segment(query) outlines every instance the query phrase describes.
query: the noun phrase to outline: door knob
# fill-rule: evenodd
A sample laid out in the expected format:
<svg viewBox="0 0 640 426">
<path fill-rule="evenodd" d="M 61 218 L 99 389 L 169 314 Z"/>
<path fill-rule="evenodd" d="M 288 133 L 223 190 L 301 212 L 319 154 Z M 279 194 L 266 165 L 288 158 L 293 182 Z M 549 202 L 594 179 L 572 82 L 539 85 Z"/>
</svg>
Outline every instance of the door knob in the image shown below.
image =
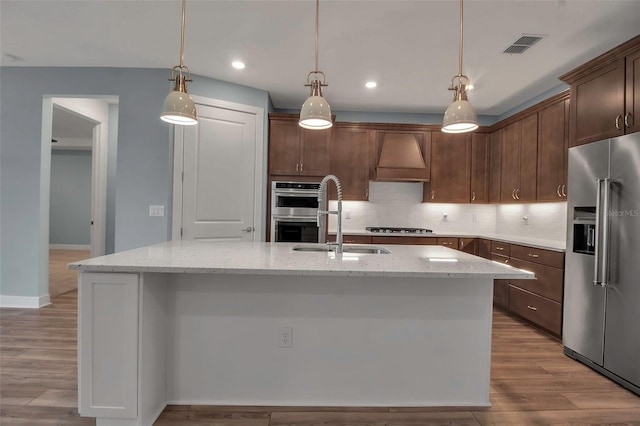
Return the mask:
<svg viewBox="0 0 640 426">
<path fill-rule="evenodd" d="M 254 231 L 254 228 L 251 226 L 248 227 L 243 229 L 242 228 L 242 232 L 244 232 L 248 233 Z"/>
</svg>

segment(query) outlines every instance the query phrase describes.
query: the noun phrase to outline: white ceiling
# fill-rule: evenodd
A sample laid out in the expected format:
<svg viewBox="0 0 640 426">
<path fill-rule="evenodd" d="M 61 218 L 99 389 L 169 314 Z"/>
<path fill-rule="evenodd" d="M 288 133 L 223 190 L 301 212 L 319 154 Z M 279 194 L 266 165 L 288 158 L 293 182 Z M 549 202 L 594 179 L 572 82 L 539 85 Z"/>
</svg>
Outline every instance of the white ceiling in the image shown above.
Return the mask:
<svg viewBox="0 0 640 426">
<path fill-rule="evenodd" d="M 93 135 L 93 128 L 95 127 L 95 123 L 69 111 L 55 106 L 53 108 L 52 133 L 52 137 L 55 139 L 73 138 L 84 139 L 92 139 Z"/>
<path fill-rule="evenodd" d="M 453 75 L 457 74 L 459 1 L 455 0 L 385 1 L 321 0 L 320 5 L 320 69 L 326 73 L 329 86 L 323 93 L 334 110 L 436 113 L 442 113 L 451 100 L 451 93 L 446 90 Z M 466 0 L 465 5 L 465 30 L 464 71 L 476 85 L 469 98 L 480 114 L 498 115 L 560 84 L 558 76 L 638 34 L 640 27 L 640 0 L 532 0 Z M 94 66 L 170 68 L 178 62 L 181 0 L 117 0 L 48 1 L 0 0 L 0 44 L 3 66 Z M 220 79 L 269 91 L 276 108 L 298 109 L 308 95 L 308 89 L 303 86 L 307 73 L 314 68 L 314 38 L 315 2 L 308 0 L 217 1 L 189 0 L 187 6 L 185 62 L 194 74 Z M 523 33 L 548 35 L 523 55 L 508 55 L 500 53 Z M 229 65 L 235 59 L 246 61 L 247 68 L 239 72 Z M 371 78 L 379 83 L 375 90 L 364 89 L 364 83 Z"/>
</svg>

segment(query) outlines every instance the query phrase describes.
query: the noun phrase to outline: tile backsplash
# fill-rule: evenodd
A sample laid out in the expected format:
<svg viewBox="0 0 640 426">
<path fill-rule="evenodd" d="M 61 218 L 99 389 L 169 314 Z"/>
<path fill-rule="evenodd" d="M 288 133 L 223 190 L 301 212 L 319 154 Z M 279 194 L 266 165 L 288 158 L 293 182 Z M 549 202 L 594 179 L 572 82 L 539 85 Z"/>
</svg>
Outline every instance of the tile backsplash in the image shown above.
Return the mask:
<svg viewBox="0 0 640 426">
<path fill-rule="evenodd" d="M 389 182 L 370 182 L 369 187 L 370 202 L 343 201 L 343 232 L 363 231 L 367 226 L 409 227 L 428 228 L 437 233 L 456 232 L 506 234 L 564 241 L 566 232 L 566 203 L 546 203 L 507 205 L 456 204 L 422 203 L 423 184 L 419 183 Z M 329 224 L 330 231 L 335 231 L 336 227 L 335 217 L 331 216 Z M 331 202 L 331 210 L 336 209 L 336 202 Z"/>
</svg>

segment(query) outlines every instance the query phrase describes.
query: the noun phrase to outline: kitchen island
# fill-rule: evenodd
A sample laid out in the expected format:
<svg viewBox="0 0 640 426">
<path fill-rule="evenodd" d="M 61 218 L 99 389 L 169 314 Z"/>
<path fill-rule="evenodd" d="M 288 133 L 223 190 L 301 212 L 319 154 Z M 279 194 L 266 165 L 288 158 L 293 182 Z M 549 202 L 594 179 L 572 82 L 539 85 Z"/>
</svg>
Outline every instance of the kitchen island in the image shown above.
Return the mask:
<svg viewBox="0 0 640 426">
<path fill-rule="evenodd" d="M 167 404 L 352 406 L 489 406 L 489 390 L 493 279 L 533 278 L 533 274 L 440 246 L 392 246 L 389 254 L 377 254 L 294 251 L 294 243 L 213 243 L 177 241 L 151 246 L 70 264 L 79 274 L 79 408 L 81 415 L 97 417 L 97 425 L 152 425 Z"/>
</svg>

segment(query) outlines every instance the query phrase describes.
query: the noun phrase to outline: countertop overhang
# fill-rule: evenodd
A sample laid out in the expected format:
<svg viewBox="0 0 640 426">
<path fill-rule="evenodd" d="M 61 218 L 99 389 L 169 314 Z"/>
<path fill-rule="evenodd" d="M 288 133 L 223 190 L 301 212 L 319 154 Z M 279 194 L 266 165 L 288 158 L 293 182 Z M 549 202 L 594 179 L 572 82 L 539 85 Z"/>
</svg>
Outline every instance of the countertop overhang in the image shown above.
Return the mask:
<svg viewBox="0 0 640 426">
<path fill-rule="evenodd" d="M 534 279 L 533 273 L 440 246 L 384 246 L 392 252 L 388 254 L 369 254 L 353 253 L 337 254 L 333 252 L 298 252 L 291 250 L 296 243 L 226 242 L 172 241 L 81 261 L 69 264 L 69 269 L 90 272 L 184 273 L 316 276 L 410 277 L 417 278 L 453 278 Z"/>
</svg>

